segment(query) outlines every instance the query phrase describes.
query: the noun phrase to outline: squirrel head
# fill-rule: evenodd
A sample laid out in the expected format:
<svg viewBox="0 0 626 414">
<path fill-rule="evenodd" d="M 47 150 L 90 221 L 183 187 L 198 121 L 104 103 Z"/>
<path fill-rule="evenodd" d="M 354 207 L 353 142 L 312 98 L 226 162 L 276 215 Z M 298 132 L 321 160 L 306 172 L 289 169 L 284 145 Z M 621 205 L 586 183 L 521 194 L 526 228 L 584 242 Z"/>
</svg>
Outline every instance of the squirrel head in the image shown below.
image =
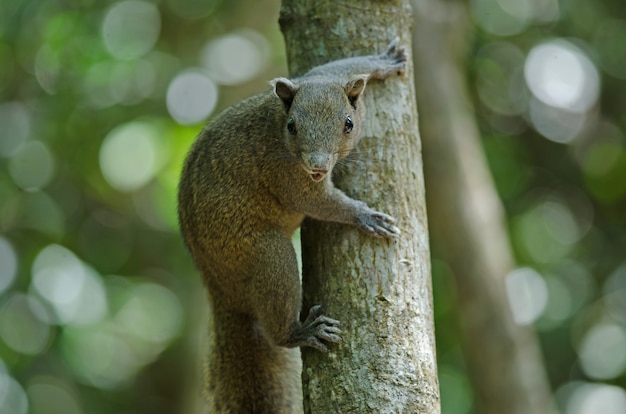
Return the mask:
<svg viewBox="0 0 626 414">
<path fill-rule="evenodd" d="M 299 160 L 302 166 L 313 181 L 321 181 L 331 173 L 337 161 L 346 157 L 356 144 L 361 132 L 361 126 L 364 113 L 364 107 L 359 98 L 365 87 L 368 75 L 359 75 L 352 78 L 345 84 L 335 83 L 322 78 L 302 79 L 297 83 L 285 78 L 273 79 L 274 94 L 282 101 L 285 111 L 283 130 L 284 143 L 291 154 Z"/>
</svg>

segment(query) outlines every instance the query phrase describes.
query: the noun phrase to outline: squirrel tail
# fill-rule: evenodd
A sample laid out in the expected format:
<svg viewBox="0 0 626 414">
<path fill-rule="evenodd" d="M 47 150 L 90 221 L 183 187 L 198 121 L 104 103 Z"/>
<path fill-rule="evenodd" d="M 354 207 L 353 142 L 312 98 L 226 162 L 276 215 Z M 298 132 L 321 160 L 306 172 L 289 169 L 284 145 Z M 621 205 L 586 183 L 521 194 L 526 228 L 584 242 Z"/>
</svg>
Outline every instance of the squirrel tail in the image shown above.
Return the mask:
<svg viewBox="0 0 626 414">
<path fill-rule="evenodd" d="M 206 393 L 211 413 L 274 413 L 302 413 L 301 361 L 299 348 L 285 348 L 272 345 L 253 316 L 215 309 L 213 313 L 206 377 Z"/>
</svg>

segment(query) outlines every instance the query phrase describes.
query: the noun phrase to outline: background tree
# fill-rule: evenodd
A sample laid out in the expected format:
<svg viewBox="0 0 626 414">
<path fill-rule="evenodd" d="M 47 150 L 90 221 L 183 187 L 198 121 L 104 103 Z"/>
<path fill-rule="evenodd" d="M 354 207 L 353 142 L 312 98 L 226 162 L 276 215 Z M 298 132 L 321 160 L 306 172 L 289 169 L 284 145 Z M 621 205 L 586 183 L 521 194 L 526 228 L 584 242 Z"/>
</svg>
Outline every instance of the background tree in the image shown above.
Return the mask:
<svg viewBox="0 0 626 414">
<path fill-rule="evenodd" d="M 421 157 L 411 73 L 410 67 L 405 78 L 389 78 L 382 84 L 372 81 L 366 88 L 364 100 L 368 113 L 356 159 L 347 161 L 332 180 L 350 196 L 367 202 L 374 208 L 395 216 L 402 233 L 398 240 L 392 242 L 364 237 L 361 233 L 336 224 L 307 221 L 302 231 L 303 273 L 305 305 L 319 302 L 342 322 L 344 343 L 334 349 L 330 356 L 303 350 L 305 411 L 315 413 L 338 412 L 405 412 L 436 413 L 440 412 L 436 371 L 428 240 Z M 411 10 L 408 1 L 323 1 L 313 2 L 285 0 L 281 9 L 281 27 L 285 37 L 290 73 L 296 75 L 324 62 L 349 56 L 382 53 L 389 42 L 397 36 L 401 37 L 401 44 L 410 49 Z M 368 36 L 361 36 L 363 26 L 368 28 Z"/>
<path fill-rule="evenodd" d="M 504 213 L 480 145 L 480 136 L 465 84 L 465 58 L 469 31 L 466 1 L 415 0 L 414 56 L 417 99 L 423 121 L 420 128 L 423 137 L 428 209 L 432 244 L 436 246 L 434 254 L 447 262 L 457 287 L 457 311 L 464 355 L 481 412 L 487 414 L 512 413 L 552 413 L 551 393 L 537 341 L 532 330 L 515 322 L 509 305 L 504 278 L 513 270 L 514 261 L 505 225 Z"/>
</svg>

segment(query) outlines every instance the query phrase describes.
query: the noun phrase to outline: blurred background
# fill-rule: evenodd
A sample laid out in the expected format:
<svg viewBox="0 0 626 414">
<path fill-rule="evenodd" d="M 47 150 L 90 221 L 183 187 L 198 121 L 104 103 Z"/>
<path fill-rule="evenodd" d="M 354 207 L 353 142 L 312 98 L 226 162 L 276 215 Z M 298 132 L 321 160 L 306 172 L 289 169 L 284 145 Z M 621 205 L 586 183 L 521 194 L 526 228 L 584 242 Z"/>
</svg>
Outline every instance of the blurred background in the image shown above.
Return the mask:
<svg viewBox="0 0 626 414">
<path fill-rule="evenodd" d="M 269 79 L 287 74 L 282 39 L 278 26 L 279 0 L 83 0 L 77 1 L 1 0 L 0 5 L 0 414 L 163 413 L 194 412 L 199 395 L 206 306 L 201 283 L 177 232 L 175 205 L 177 180 L 185 153 L 205 121 L 213 114 L 246 96 L 265 89 Z M 558 409 L 564 414 L 626 414 L 626 71 L 626 4 L 621 0 L 473 0 L 469 7 L 475 29 L 467 62 L 467 74 L 488 162 L 507 214 L 509 231 L 519 267 L 506 277 L 515 321 L 536 327 Z M 478 413 L 458 342 L 454 283 L 445 261 L 432 257 L 439 367 L 443 414 Z"/>
</svg>

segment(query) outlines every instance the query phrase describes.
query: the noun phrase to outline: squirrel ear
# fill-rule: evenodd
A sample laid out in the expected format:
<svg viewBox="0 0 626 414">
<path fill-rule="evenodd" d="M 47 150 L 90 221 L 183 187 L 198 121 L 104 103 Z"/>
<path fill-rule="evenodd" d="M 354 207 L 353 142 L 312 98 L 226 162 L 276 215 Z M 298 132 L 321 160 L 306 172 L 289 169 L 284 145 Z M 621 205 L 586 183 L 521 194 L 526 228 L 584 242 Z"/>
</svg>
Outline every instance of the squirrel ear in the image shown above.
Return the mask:
<svg viewBox="0 0 626 414">
<path fill-rule="evenodd" d="M 350 80 L 344 87 L 347 96 L 352 106 L 356 109 L 356 102 L 358 98 L 365 88 L 369 75 L 358 75 Z"/>
<path fill-rule="evenodd" d="M 286 108 L 289 109 L 293 101 L 295 95 L 299 87 L 293 83 L 293 82 L 286 78 L 281 77 L 275 79 L 270 82 L 274 89 L 273 91 L 276 96 L 281 99 Z"/>
</svg>

